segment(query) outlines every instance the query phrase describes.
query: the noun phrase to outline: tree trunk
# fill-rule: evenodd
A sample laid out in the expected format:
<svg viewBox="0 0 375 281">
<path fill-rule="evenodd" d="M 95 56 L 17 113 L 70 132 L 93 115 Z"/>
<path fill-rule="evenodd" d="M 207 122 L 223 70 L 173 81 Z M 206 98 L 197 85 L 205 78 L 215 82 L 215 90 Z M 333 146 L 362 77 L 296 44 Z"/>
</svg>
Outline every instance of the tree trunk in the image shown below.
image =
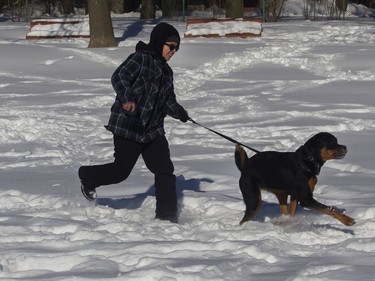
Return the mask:
<svg viewBox="0 0 375 281">
<path fill-rule="evenodd" d="M 115 40 L 112 22 L 110 14 L 109 5 L 109 0 L 88 0 L 88 6 L 90 30 L 90 39 L 89 48 L 108 47 L 117 47 L 117 41 Z"/>
<path fill-rule="evenodd" d="M 123 0 L 124 2 L 124 13 L 128 13 L 132 11 L 132 9 L 131 0 Z"/>
<path fill-rule="evenodd" d="M 336 7 L 340 10 L 338 11 L 345 12 L 347 11 L 348 1 L 346 0 L 337 0 L 335 1 Z"/>
<path fill-rule="evenodd" d="M 74 5 L 73 0 L 63 0 L 62 3 L 63 9 L 63 13 L 66 15 L 73 14 L 74 12 Z"/>
<path fill-rule="evenodd" d="M 154 5 L 153 0 L 142 0 L 141 14 L 140 17 L 142 19 L 155 19 L 155 9 Z"/>
<path fill-rule="evenodd" d="M 161 4 L 163 17 L 170 18 L 172 14 L 172 10 L 170 6 L 170 0 L 161 0 Z"/>
<path fill-rule="evenodd" d="M 174 16 L 178 15 L 183 9 L 184 0 L 161 0 L 160 3 L 163 17 L 167 18 L 171 18 Z"/>
<path fill-rule="evenodd" d="M 229 0 L 225 1 L 226 15 L 227 18 L 243 18 L 244 14 L 244 0 Z"/>
</svg>

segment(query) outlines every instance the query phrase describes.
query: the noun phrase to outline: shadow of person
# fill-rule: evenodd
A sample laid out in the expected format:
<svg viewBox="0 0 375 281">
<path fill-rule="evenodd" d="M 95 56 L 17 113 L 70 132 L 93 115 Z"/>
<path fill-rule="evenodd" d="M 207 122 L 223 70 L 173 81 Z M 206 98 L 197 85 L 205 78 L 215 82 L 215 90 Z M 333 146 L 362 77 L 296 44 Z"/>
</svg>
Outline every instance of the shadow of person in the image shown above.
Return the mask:
<svg viewBox="0 0 375 281">
<path fill-rule="evenodd" d="M 146 192 L 142 193 L 135 194 L 129 197 L 117 199 L 107 198 L 98 198 L 96 201 L 96 205 L 105 206 L 115 209 L 136 209 L 141 207 L 147 197 L 151 196 L 155 196 L 155 190 L 154 185 L 151 185 Z M 213 180 L 206 178 L 199 179 L 195 178 L 186 180 L 183 176 L 178 176 L 176 179 L 176 187 L 177 199 L 181 206 L 182 204 L 184 195 L 184 191 L 189 190 L 195 192 L 200 192 L 204 193 L 204 191 L 201 191 L 201 182 L 208 182 L 212 184 Z"/>
</svg>

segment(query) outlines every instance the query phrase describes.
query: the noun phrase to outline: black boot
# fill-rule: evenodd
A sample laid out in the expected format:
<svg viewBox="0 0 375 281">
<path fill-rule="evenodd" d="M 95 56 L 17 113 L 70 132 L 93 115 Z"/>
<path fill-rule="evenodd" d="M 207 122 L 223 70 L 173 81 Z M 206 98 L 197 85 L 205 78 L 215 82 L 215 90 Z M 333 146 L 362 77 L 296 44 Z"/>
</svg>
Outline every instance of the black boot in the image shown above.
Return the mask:
<svg viewBox="0 0 375 281">
<path fill-rule="evenodd" d="M 162 215 L 156 214 L 155 219 L 166 220 L 171 221 L 169 222 L 174 223 L 178 224 L 178 218 L 177 214 L 175 215 Z"/>
<path fill-rule="evenodd" d="M 96 189 L 94 188 L 90 188 L 86 185 L 84 184 L 83 177 L 84 179 L 81 166 L 78 171 L 78 173 L 81 183 L 81 191 L 83 195 L 88 201 L 92 201 L 96 199 L 97 197 Z"/>
</svg>

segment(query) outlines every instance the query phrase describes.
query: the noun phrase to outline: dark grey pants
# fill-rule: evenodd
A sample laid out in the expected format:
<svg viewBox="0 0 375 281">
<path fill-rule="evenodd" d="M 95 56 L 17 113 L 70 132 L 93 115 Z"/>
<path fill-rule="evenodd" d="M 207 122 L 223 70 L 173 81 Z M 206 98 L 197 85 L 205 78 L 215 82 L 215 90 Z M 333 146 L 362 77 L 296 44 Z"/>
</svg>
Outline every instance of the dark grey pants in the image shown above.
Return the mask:
<svg viewBox="0 0 375 281">
<path fill-rule="evenodd" d="M 94 189 L 100 186 L 118 183 L 124 181 L 130 174 L 140 155 L 142 156 L 147 167 L 155 176 L 156 217 L 162 217 L 177 216 L 176 178 L 174 173 L 174 167 L 170 157 L 169 145 L 164 135 L 152 141 L 145 144 L 126 139 L 120 137 L 114 136 L 114 162 L 102 165 L 86 166 L 79 167 L 79 177 L 87 189 Z"/>
</svg>

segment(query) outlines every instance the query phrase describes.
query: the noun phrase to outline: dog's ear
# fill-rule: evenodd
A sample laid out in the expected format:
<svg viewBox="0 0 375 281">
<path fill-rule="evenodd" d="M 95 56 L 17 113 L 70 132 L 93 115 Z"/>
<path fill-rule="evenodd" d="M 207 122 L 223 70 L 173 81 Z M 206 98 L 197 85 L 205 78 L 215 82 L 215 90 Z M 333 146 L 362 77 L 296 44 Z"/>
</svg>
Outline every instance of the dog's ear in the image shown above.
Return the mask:
<svg viewBox="0 0 375 281">
<path fill-rule="evenodd" d="M 318 151 L 321 149 L 330 145 L 337 145 L 337 138 L 331 134 L 327 132 L 321 132 L 317 134 L 316 134 L 308 140 L 305 144 L 305 146 L 309 147 L 310 149 L 314 151 Z"/>
</svg>

